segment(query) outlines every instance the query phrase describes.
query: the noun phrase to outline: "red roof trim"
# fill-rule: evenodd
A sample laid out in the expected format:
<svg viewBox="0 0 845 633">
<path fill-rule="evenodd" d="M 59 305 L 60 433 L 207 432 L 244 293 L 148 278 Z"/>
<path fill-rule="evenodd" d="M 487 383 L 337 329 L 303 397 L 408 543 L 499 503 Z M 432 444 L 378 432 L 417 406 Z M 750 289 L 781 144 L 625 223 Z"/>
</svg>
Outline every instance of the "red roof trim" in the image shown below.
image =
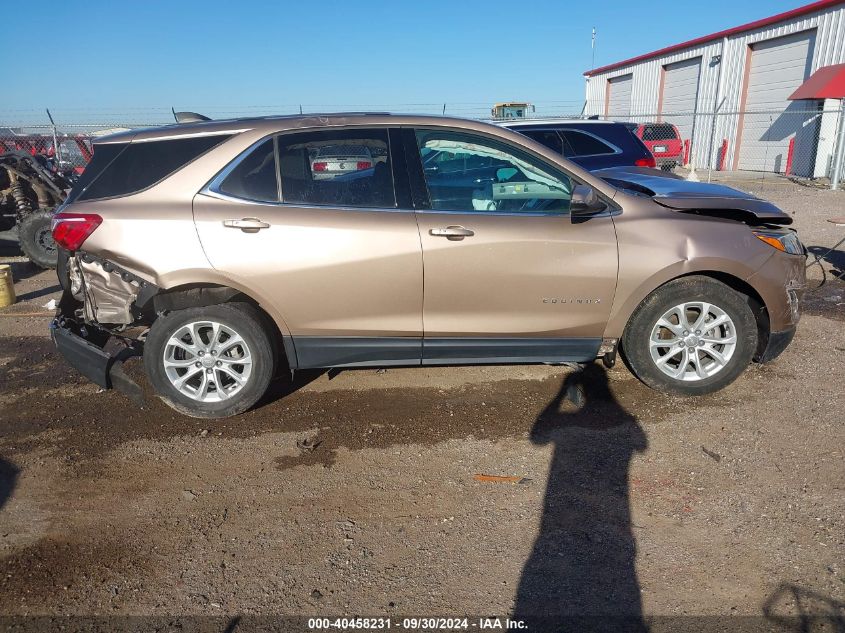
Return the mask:
<svg viewBox="0 0 845 633">
<path fill-rule="evenodd" d="M 845 63 L 822 67 L 815 72 L 787 98 L 790 100 L 813 99 L 839 99 L 845 97 Z"/>
<path fill-rule="evenodd" d="M 763 27 L 810 13 L 845 3 L 845 0 L 819 0 L 810 4 L 788 11 L 739 26 L 707 35 L 618 62 L 583 72 L 585 76 L 591 76 L 642 61 L 723 38 Z"/>
</svg>

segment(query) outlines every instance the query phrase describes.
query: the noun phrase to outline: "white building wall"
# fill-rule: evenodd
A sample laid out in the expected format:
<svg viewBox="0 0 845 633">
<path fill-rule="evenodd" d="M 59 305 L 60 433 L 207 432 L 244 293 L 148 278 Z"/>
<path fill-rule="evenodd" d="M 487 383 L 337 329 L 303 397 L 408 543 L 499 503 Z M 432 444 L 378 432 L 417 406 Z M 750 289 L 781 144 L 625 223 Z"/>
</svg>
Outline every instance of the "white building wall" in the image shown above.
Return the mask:
<svg viewBox="0 0 845 633">
<path fill-rule="evenodd" d="M 633 74 L 631 120 L 657 120 L 661 72 L 664 65 L 701 56 L 702 62 L 699 84 L 695 137 L 692 141 L 693 152 L 690 160 L 698 166 L 706 166 L 713 158 L 708 155 L 710 146 L 717 147 L 723 138 L 728 140 L 727 165 L 733 164 L 737 130 L 742 97 L 746 62 L 749 46 L 755 43 L 811 29 L 816 29 L 815 48 L 813 53 L 811 73 L 821 67 L 845 62 L 845 3 L 827 9 L 761 28 L 621 67 L 602 73 L 586 77 L 586 115 L 605 116 L 605 100 L 607 80 L 625 74 Z M 724 114 L 716 117 L 716 128 L 714 133 L 712 113 L 715 109 Z M 722 88 L 716 103 L 720 64 Z M 715 55 L 722 55 L 721 64 L 711 62 Z M 711 136 L 717 141 L 711 144 Z"/>
</svg>

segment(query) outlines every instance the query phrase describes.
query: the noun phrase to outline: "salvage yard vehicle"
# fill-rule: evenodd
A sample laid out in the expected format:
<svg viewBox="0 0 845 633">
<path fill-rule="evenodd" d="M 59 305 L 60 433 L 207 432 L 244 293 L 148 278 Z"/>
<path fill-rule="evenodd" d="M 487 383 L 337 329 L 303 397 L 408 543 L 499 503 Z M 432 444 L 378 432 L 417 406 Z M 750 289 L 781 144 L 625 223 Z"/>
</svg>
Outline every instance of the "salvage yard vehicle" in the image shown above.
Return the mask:
<svg viewBox="0 0 845 633">
<path fill-rule="evenodd" d="M 374 168 L 374 161 L 369 149 L 363 146 L 355 145 L 328 145 L 319 148 L 311 162 L 311 168 L 314 180 L 332 179 L 353 174 L 361 175 L 357 173 Z"/>
<path fill-rule="evenodd" d="M 383 114 L 334 114 L 197 122 L 129 132 L 98 139 L 93 159 L 55 219 L 53 233 L 62 250 L 58 272 L 64 291 L 51 332 L 59 350 L 73 366 L 103 387 L 138 390 L 120 368 L 126 357 L 141 352 L 150 382 L 164 402 L 187 415 L 212 418 L 238 414 L 257 403 L 274 377 L 308 368 L 533 363 L 589 363 L 599 358 L 612 367 L 618 350 L 635 376 L 654 389 L 685 395 L 709 394 L 733 382 L 752 360 L 763 362 L 777 357 L 794 337 L 804 285 L 805 251 L 784 212 L 765 201 L 727 187 L 687 182 L 651 169 L 619 167 L 590 172 L 539 143 L 504 127 L 463 119 Z M 314 160 L 320 148 L 347 145 L 384 158 L 357 178 L 320 179 Z"/>
<path fill-rule="evenodd" d="M 677 127 L 667 123 L 649 123 L 645 124 L 631 123 L 624 123 L 628 128 L 637 136 L 654 156 L 657 167 L 666 171 L 670 171 L 684 163 L 684 144 Z"/>
<path fill-rule="evenodd" d="M 12 150 L 0 154 L 0 231 L 5 231 L 17 226 L 19 245 L 24 254 L 34 263 L 43 268 L 55 268 L 57 259 L 57 248 L 50 231 L 54 209 L 62 203 L 72 184 L 70 180 L 56 170 L 45 156 L 22 150 Z"/>
<path fill-rule="evenodd" d="M 654 157 L 649 149 L 628 125 L 616 122 L 586 119 L 549 119 L 518 122 L 505 121 L 498 124 L 521 133 L 535 140 L 588 170 L 592 170 L 618 166 L 631 166 L 653 168 L 657 166 Z"/>
</svg>

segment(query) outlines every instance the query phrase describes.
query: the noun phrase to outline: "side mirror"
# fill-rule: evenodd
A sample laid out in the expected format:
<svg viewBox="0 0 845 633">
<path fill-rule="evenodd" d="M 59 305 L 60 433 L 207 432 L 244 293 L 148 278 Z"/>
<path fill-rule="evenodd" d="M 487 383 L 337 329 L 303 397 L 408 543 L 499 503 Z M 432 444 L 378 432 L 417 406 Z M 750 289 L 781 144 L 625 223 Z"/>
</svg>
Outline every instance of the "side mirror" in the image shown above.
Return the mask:
<svg viewBox="0 0 845 633">
<path fill-rule="evenodd" d="M 594 189 L 588 185 L 577 185 L 573 190 L 571 194 L 570 207 L 570 214 L 573 216 L 590 216 L 605 210 L 607 208 L 605 203 L 598 197 Z"/>
</svg>

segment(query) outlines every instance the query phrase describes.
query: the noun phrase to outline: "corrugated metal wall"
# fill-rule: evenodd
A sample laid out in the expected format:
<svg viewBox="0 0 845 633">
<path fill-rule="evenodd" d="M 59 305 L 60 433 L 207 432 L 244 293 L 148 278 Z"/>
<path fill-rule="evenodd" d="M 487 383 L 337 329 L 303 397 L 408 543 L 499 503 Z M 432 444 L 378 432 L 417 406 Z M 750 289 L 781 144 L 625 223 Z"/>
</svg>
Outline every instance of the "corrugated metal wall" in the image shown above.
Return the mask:
<svg viewBox="0 0 845 633">
<path fill-rule="evenodd" d="M 661 74 L 663 66 L 699 56 L 702 60 L 697 107 L 698 119 L 692 144 L 692 161 L 698 166 L 705 166 L 714 157 L 708 156 L 710 148 L 728 138 L 727 164 L 733 164 L 739 110 L 741 106 L 747 51 L 751 44 L 812 29 L 816 31 L 811 73 L 823 66 L 845 62 L 845 5 L 838 6 L 763 28 L 738 34 L 724 40 L 719 40 L 622 67 L 586 78 L 586 114 L 604 116 L 607 79 L 633 73 L 631 120 L 651 120 L 657 117 Z M 721 54 L 722 89 L 716 105 L 717 87 L 719 80 L 719 65 L 711 60 Z M 731 113 L 715 117 L 715 130 L 711 113 L 716 109 L 721 113 Z M 718 140 L 711 144 L 711 137 Z"/>
</svg>

